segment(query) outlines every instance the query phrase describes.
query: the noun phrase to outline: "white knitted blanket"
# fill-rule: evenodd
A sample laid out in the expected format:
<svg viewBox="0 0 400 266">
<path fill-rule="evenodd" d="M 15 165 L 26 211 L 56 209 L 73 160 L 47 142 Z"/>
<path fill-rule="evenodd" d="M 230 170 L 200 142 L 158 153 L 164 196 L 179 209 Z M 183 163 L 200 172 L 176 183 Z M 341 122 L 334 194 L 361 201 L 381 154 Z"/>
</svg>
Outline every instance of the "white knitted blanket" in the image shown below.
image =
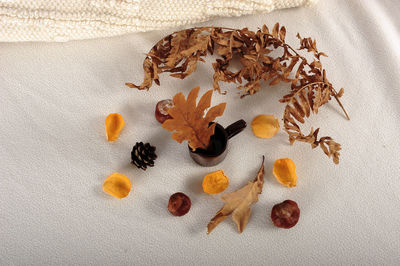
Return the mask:
<svg viewBox="0 0 400 266">
<path fill-rule="evenodd" d="M 311 4 L 317 0 L 0 0 L 0 41 L 6 42 L 23 41 L 63 41 L 113 36 L 132 32 L 162 29 L 205 21 L 217 16 L 237 16 L 271 11 L 279 9 Z"/>
</svg>

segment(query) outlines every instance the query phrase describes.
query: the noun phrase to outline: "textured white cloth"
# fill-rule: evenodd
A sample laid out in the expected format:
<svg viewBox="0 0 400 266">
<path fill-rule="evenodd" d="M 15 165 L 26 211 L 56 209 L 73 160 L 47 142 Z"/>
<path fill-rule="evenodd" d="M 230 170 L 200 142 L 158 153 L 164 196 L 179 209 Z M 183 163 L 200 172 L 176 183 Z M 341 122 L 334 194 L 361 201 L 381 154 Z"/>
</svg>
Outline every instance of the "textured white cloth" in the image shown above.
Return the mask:
<svg viewBox="0 0 400 266">
<path fill-rule="evenodd" d="M 177 144 L 153 117 L 156 102 L 199 85 L 202 93 L 212 87 L 212 67 L 209 62 L 200 64 L 193 76 L 180 80 L 160 74 L 161 86 L 154 86 L 149 92 L 126 88 L 125 82 L 142 82 L 142 61 L 154 43 L 175 29 L 131 34 L 110 38 L 59 43 L 0 43 L 0 265 L 268 265 L 400 265 L 400 138 L 400 51 L 400 6 L 398 2 L 387 0 L 321 1 L 312 8 L 288 9 L 270 13 L 236 18 L 222 18 L 195 26 L 216 25 L 238 28 L 248 27 L 253 30 L 264 24 L 271 26 L 278 21 L 287 28 L 286 40 L 297 48 L 296 32 L 315 38 L 319 49 L 330 56 L 322 59 L 329 79 L 337 88 L 344 87 L 346 92 L 341 99 L 352 120 L 347 122 L 335 101 L 321 108 L 318 115 L 312 116 L 305 126 L 321 127 L 321 134 L 330 136 L 343 145 L 340 165 L 335 165 L 321 151 L 303 143 L 288 144 L 287 134 L 282 130 L 272 139 L 257 139 L 249 127 L 232 139 L 226 159 L 216 167 L 206 168 L 196 165 L 188 156 L 186 144 Z M 206 236 L 206 225 L 222 205 L 218 195 L 207 195 L 202 192 L 201 181 L 207 172 L 223 169 L 231 181 L 226 193 L 236 190 L 256 175 L 263 153 L 266 157 L 265 188 L 253 208 L 249 223 L 243 234 L 238 234 L 231 218 L 226 219 L 210 235 Z M 226 113 L 217 121 L 225 125 L 242 118 L 249 124 L 256 115 L 264 113 L 282 117 L 284 106 L 277 100 L 287 92 L 287 84 L 268 87 L 265 83 L 258 94 L 240 100 L 233 84 L 225 84 L 228 95 L 213 94 L 213 104 L 227 101 Z M 275 228 L 268 217 L 273 205 L 287 199 L 296 200 L 301 210 L 300 222 L 293 228 L 288 230 Z M 155 167 L 142 171 L 129 164 L 130 151 L 136 141 L 149 142 L 157 147 Z M 128 197 L 120 200 L 104 194 L 101 187 L 105 178 L 113 172 L 123 173 L 133 181 L 134 189 Z M 272 175 L 273 160 L 290 157 L 297 165 L 298 182 L 295 188 L 282 187 Z M 105 139 L 104 119 L 111 112 L 120 112 L 127 123 L 118 141 L 109 144 Z M 173 217 L 167 210 L 168 197 L 179 190 L 192 197 L 192 208 L 185 217 Z"/>
<path fill-rule="evenodd" d="M 287 8 L 303 5 L 309 5 L 317 0 L 45 0 L 44 0 L 0 0 L 0 41 L 12 42 L 17 41 L 62 41 L 113 36 L 133 32 L 164 29 L 204 21 L 220 16 L 237 16 L 265 12 L 270 12 L 276 9 Z"/>
</svg>

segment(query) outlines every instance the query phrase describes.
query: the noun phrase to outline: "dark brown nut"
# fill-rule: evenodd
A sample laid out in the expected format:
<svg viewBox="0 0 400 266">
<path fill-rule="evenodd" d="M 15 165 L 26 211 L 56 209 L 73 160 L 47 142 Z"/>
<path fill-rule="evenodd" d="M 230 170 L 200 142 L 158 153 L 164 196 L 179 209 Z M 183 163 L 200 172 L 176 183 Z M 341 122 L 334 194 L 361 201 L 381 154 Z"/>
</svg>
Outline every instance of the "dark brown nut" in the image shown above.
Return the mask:
<svg viewBox="0 0 400 266">
<path fill-rule="evenodd" d="M 300 215 L 300 210 L 298 207 L 297 203 L 291 200 L 286 200 L 279 204 L 276 204 L 272 209 L 271 214 L 271 218 L 275 226 L 282 228 L 288 229 L 296 225 L 299 219 Z"/>
<path fill-rule="evenodd" d="M 172 107 L 173 107 L 173 102 L 171 99 L 167 99 L 165 100 L 159 101 L 156 106 L 155 112 L 155 116 L 158 122 L 162 123 L 168 119 L 169 119 L 173 118 L 168 114 L 168 110 Z"/>
<path fill-rule="evenodd" d="M 178 192 L 170 196 L 168 205 L 168 209 L 172 215 L 177 216 L 182 216 L 189 212 L 191 205 L 191 201 L 189 197 L 183 193 L 182 192 Z"/>
</svg>

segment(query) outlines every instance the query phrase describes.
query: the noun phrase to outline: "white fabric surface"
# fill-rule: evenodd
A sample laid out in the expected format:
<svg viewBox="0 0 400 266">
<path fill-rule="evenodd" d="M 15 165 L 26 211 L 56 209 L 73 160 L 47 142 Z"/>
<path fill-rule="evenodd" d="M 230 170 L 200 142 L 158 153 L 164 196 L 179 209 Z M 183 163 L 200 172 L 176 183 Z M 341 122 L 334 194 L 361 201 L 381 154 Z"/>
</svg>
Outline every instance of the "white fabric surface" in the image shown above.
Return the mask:
<svg viewBox="0 0 400 266">
<path fill-rule="evenodd" d="M 161 75 L 161 87 L 155 86 L 148 92 L 126 88 L 125 82 L 141 82 L 144 55 L 154 43 L 171 31 L 132 34 L 113 38 L 63 43 L 0 43 L 0 146 L 0 265 L 267 265 L 272 264 L 333 265 L 337 264 L 400 265 L 400 168 L 398 160 L 400 153 L 400 77 L 400 35 L 400 2 L 387 0 L 340 1 L 322 1 L 313 8 L 281 10 L 270 14 L 220 19 L 198 25 L 220 25 L 255 29 L 265 23 L 272 26 L 277 20 L 287 27 L 287 41 L 297 47 L 296 32 L 316 38 L 319 49 L 331 57 L 322 60 L 329 78 L 336 88 L 345 87 L 342 101 L 352 120 L 347 122 L 334 100 L 324 108 L 306 124 L 321 127 L 322 134 L 331 136 L 343 146 L 340 165 L 335 165 L 319 149 L 313 150 L 304 143 L 288 144 L 287 135 L 281 130 L 273 140 L 256 139 L 249 128 L 231 140 L 228 157 L 219 166 L 208 168 L 199 167 L 188 157 L 186 145 L 177 143 L 170 139 L 170 133 L 161 128 L 153 115 L 155 103 L 182 90 L 187 94 L 190 88 L 200 84 L 203 92 L 212 87 L 212 72 L 210 64 L 201 64 L 193 76 L 183 81 Z M 210 235 L 206 236 L 206 225 L 222 204 L 218 196 L 202 194 L 200 183 L 205 173 L 222 168 L 231 180 L 227 192 L 234 191 L 256 175 L 262 153 L 266 155 L 266 181 L 259 202 L 254 206 L 251 219 L 243 234 L 238 234 L 230 218 L 218 226 Z M 225 125 L 243 117 L 249 124 L 254 116 L 263 113 L 281 116 L 284 108 L 277 100 L 288 90 L 285 85 L 273 87 L 263 86 L 263 90 L 255 96 L 239 99 L 233 85 L 226 85 L 228 96 L 214 94 L 213 103 L 228 101 L 226 112 L 218 121 Z M 269 217 L 272 206 L 286 199 L 297 200 L 301 210 L 300 222 L 290 230 L 274 228 Z M 158 159 L 155 167 L 144 172 L 129 164 L 130 151 L 135 141 L 147 141 L 157 146 Z M 134 184 L 134 192 L 120 201 L 104 194 L 101 188 L 104 178 L 116 171 L 126 174 Z M 297 165 L 298 185 L 294 188 L 286 188 L 277 183 L 271 172 L 273 160 L 290 156 Z M 110 144 L 105 140 L 104 119 L 111 112 L 120 112 L 126 120 L 126 126 L 118 142 Z M 186 216 L 179 218 L 171 216 L 166 209 L 169 195 L 182 190 L 192 198 L 192 208 Z"/>
<path fill-rule="evenodd" d="M 0 41 L 63 41 L 92 38 L 107 37 L 140 31 L 158 30 L 205 21 L 220 16 L 228 17 L 272 11 L 278 9 L 300 6 L 308 6 L 318 0 L 189 0 L 182 0 L 178 1 L 164 0 L 66 0 L 0 0 Z"/>
</svg>

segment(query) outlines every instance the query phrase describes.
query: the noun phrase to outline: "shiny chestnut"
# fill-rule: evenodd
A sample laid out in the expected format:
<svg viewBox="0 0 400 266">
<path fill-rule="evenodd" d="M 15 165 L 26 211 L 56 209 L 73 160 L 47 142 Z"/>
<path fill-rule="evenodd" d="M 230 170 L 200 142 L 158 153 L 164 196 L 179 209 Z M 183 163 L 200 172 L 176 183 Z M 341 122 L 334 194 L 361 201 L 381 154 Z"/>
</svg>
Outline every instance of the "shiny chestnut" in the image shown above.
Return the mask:
<svg viewBox="0 0 400 266">
<path fill-rule="evenodd" d="M 182 216 L 189 212 L 191 205 L 191 201 L 189 197 L 188 196 L 181 192 L 174 193 L 176 194 L 171 195 L 168 204 L 168 209 L 171 214 L 175 216 Z"/>
<path fill-rule="evenodd" d="M 298 207 L 297 203 L 291 200 L 286 200 L 279 204 L 276 204 L 272 209 L 271 214 L 271 218 L 275 226 L 282 228 L 288 229 L 296 225 L 299 219 L 300 215 L 300 210 Z"/>
<path fill-rule="evenodd" d="M 155 116 L 156 120 L 162 124 L 165 120 L 173 118 L 168 114 L 168 110 L 173 107 L 173 102 L 171 99 L 167 99 L 165 100 L 159 101 L 156 106 L 155 112 Z"/>
</svg>

